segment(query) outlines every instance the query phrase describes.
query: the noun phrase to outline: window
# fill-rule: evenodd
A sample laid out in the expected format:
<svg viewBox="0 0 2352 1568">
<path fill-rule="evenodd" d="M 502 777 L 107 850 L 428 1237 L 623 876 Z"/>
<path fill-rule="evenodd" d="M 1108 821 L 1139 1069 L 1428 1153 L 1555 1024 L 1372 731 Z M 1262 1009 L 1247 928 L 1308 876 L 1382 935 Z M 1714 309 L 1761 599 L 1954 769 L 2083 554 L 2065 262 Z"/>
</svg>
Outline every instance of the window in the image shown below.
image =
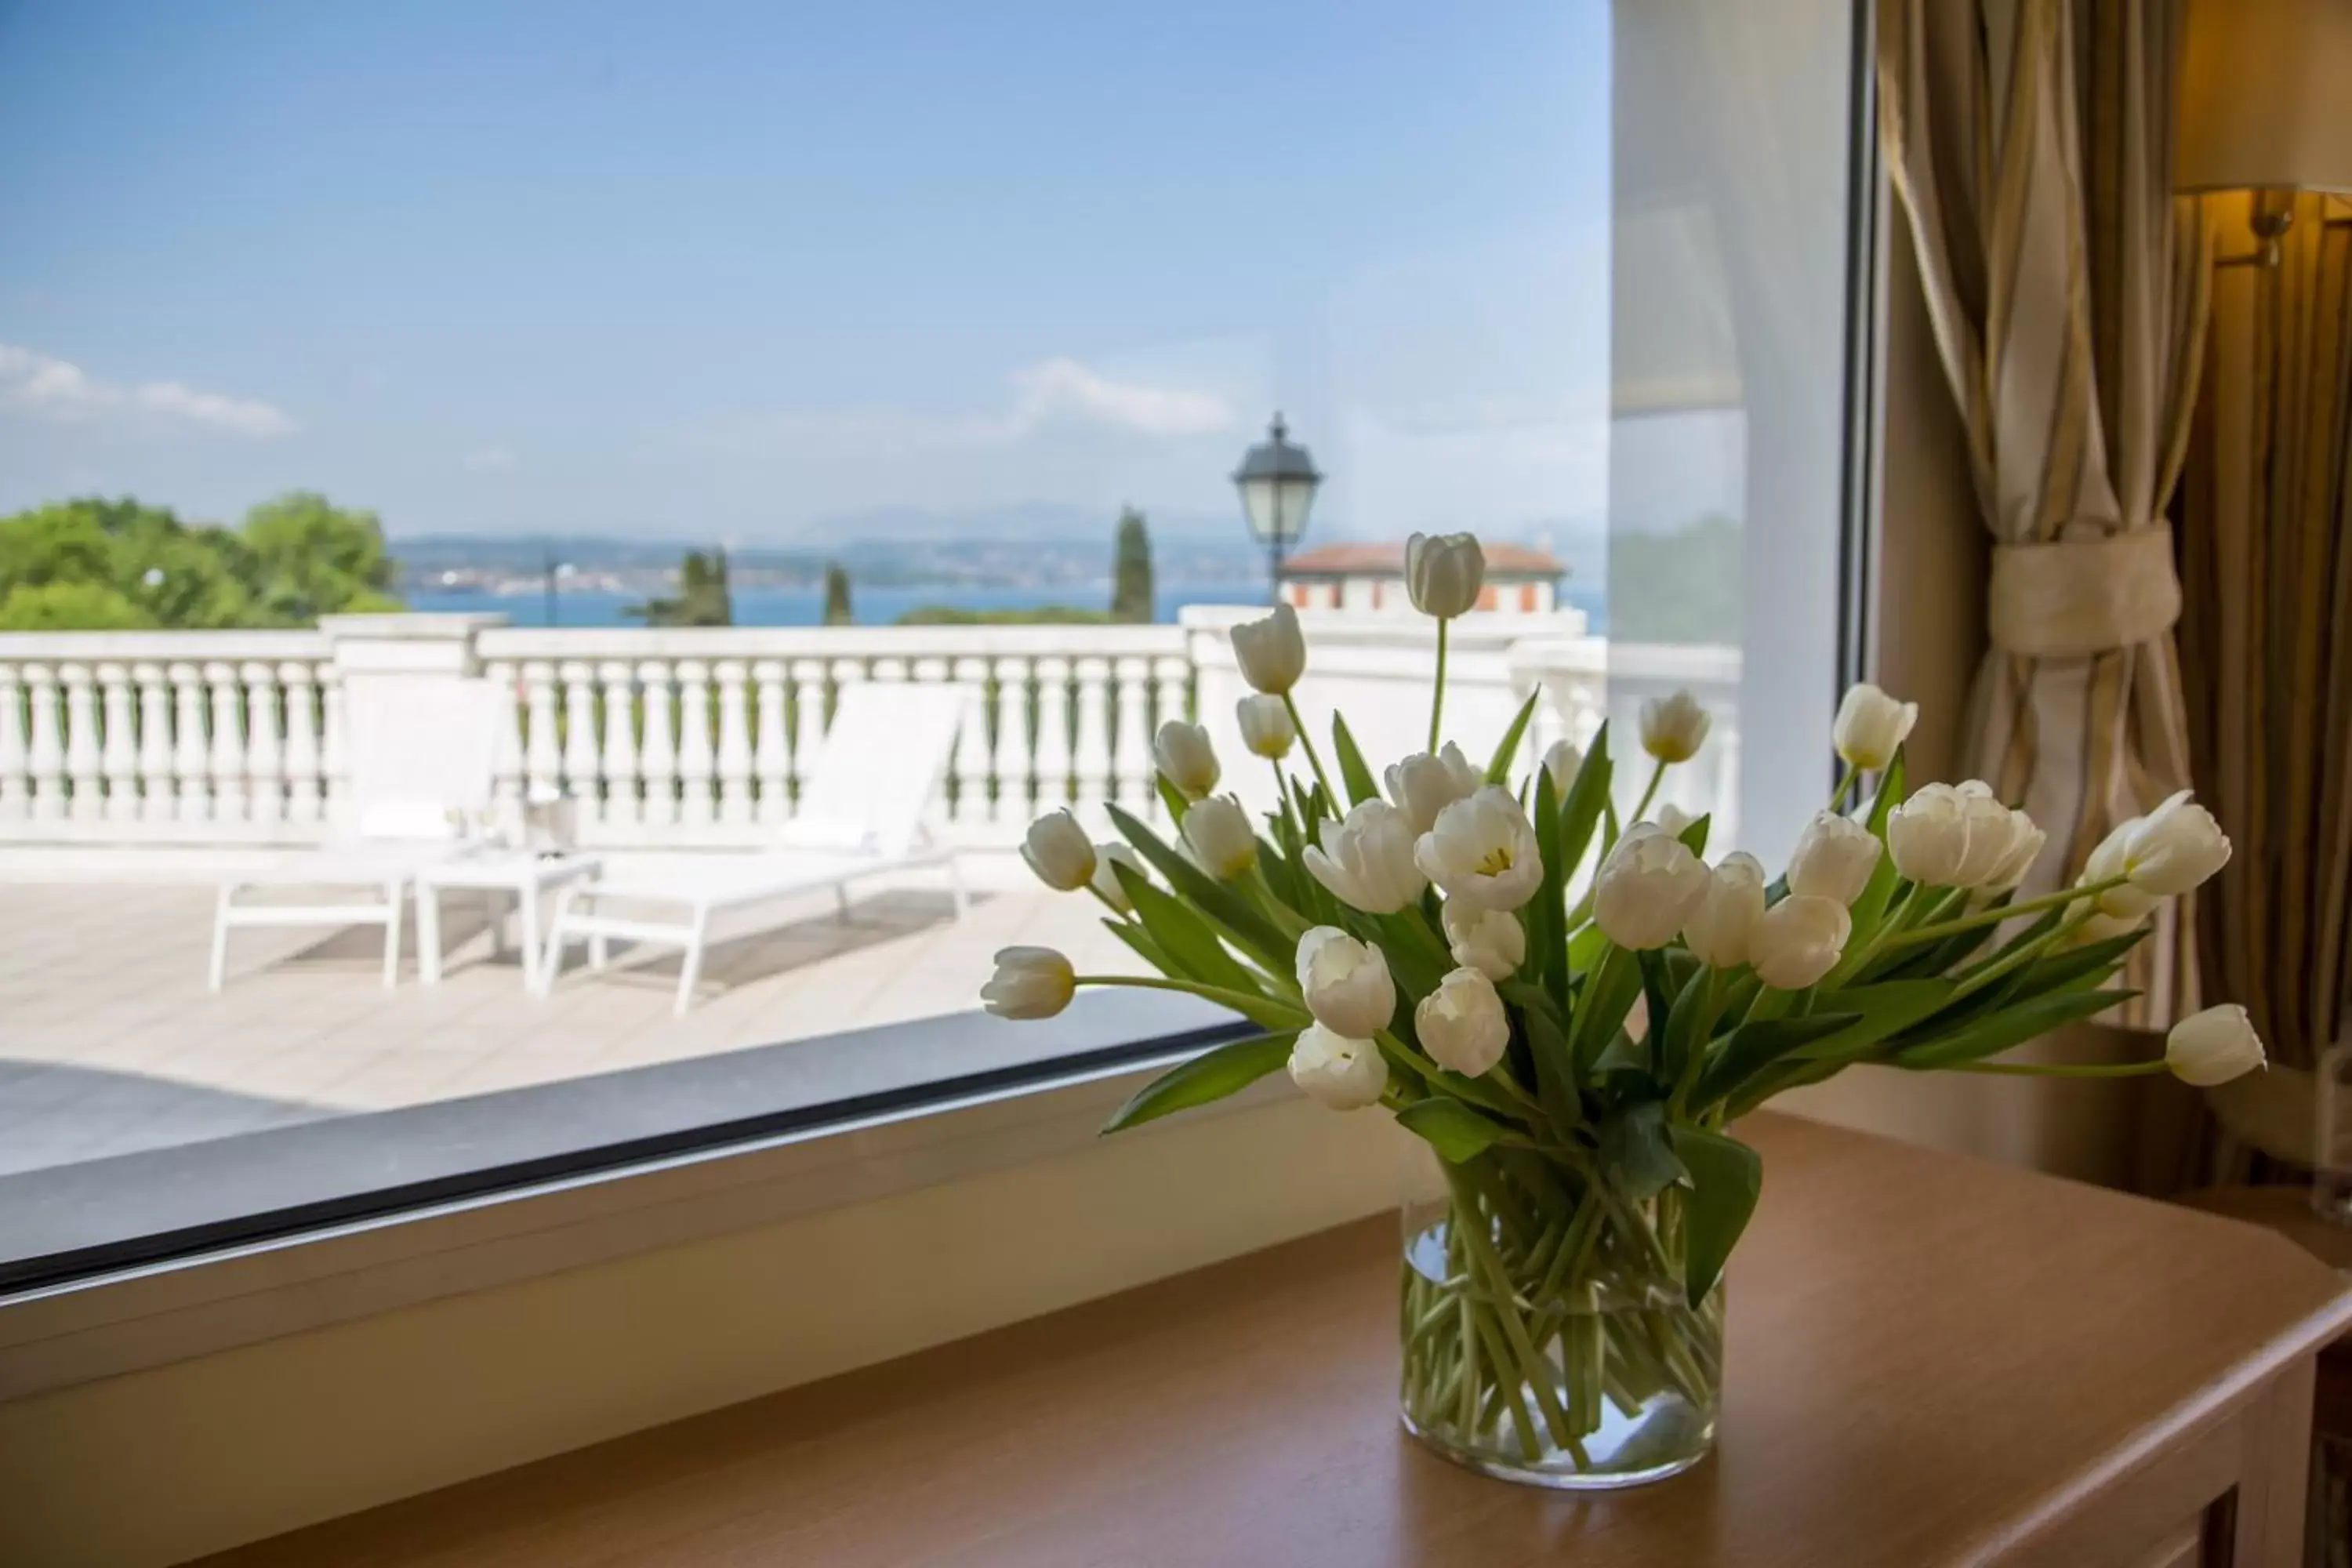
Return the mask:
<svg viewBox="0 0 2352 1568">
<path fill-rule="evenodd" d="M 1310 616 L 1310 721 L 1344 704 L 1377 759 L 1417 745 L 1396 651 L 1425 637 L 1399 586 L 1405 534 L 1470 528 L 1498 549 L 1448 708 L 1465 742 L 1490 742 L 1530 684 L 1546 688 L 1538 736 L 1577 739 L 1682 685 L 1718 710 L 1715 743 L 1676 804 L 1716 812 L 1733 838 L 1822 790 L 1848 507 L 1850 6 L 1550 0 L 1458 16 L 1432 7 L 625 6 L 551 17 L 483 7 L 40 9 L 0 26 L 0 1278 L 22 1283 L 348 1214 L 1189 1047 L 1227 1026 L 1202 1011 L 1110 1002 L 1050 1029 L 1006 1026 L 971 1010 L 998 945 L 1052 942 L 1093 969 L 1133 963 L 1081 899 L 1044 892 L 1007 850 L 1035 810 L 1114 800 L 1149 816 L 1153 725 L 1196 712 L 1238 757 L 1225 628 L 1281 592 Z M 1279 585 L 1244 527 L 1230 475 L 1277 411 L 1328 478 Z M 841 900 L 791 857 L 874 857 Z M 577 852 L 449 862 L 449 838 Z"/>
</svg>

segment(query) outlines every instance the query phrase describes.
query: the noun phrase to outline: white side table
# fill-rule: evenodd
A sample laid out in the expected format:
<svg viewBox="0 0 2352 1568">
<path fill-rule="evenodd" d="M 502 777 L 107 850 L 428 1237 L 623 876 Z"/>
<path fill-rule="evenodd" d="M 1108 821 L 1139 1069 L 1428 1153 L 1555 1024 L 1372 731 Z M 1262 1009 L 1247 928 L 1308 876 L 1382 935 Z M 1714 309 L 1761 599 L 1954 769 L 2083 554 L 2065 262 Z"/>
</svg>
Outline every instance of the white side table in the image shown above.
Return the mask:
<svg viewBox="0 0 2352 1568">
<path fill-rule="evenodd" d="M 420 980 L 428 986 L 441 980 L 440 899 L 446 891 L 472 891 L 486 895 L 494 954 L 504 952 L 504 923 L 509 901 L 520 912 L 520 942 L 522 978 L 528 992 L 541 959 L 543 899 L 567 884 L 599 874 L 602 861 L 593 857 L 567 854 L 545 856 L 523 850 L 495 850 L 432 865 L 415 877 Z"/>
</svg>

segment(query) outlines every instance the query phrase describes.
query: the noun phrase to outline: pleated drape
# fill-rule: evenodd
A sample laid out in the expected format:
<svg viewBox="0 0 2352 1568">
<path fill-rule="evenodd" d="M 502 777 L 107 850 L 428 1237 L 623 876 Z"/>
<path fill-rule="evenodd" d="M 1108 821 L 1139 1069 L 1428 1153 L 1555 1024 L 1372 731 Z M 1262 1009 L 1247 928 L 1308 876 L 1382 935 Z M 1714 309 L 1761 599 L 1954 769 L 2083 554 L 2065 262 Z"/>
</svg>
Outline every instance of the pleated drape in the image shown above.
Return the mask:
<svg viewBox="0 0 2352 1568">
<path fill-rule="evenodd" d="M 1988 618 L 1993 640 L 1978 676 L 1970 720 L 1974 770 L 2050 832 L 2029 891 L 2070 879 L 2108 828 L 2189 783 L 2181 675 L 2172 626 L 2180 605 L 2166 511 L 2185 457 L 2209 295 L 2210 250 L 2193 200 L 2170 195 L 2174 101 L 2183 0 L 1880 0 L 1877 16 L 1880 126 L 1885 156 L 1917 256 L 1938 349 L 1966 427 L 1979 509 L 1995 544 Z M 2147 993 L 2123 1021 L 2157 1027 L 2194 1004 L 2197 978 L 2181 940 L 2186 911 L 2167 911 L 2135 956 L 2129 978 Z"/>
</svg>

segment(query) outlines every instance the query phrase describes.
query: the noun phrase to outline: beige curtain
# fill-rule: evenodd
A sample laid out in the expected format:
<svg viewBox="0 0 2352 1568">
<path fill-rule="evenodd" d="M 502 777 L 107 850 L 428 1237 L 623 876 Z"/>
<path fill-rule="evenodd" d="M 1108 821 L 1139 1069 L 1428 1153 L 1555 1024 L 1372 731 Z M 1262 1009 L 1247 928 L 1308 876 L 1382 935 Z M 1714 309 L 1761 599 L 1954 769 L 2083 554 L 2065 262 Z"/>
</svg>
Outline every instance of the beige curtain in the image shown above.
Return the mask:
<svg viewBox="0 0 2352 1568">
<path fill-rule="evenodd" d="M 2197 935 L 2201 966 L 2214 991 L 2247 1005 L 2279 1068 L 2210 1101 L 2233 1137 L 2207 1151 L 2192 1180 L 2244 1180 L 2252 1147 L 2305 1163 L 2315 1115 L 2308 1068 L 2326 1047 L 2352 1032 L 2352 214 L 2340 200 L 2300 196 L 2277 269 L 2233 267 L 2217 272 L 2205 388 L 2183 489 L 2181 551 L 2187 598 L 2181 625 L 2189 725 L 2199 787 L 2233 839 L 2234 859 L 2203 896 Z M 2216 240 L 2234 252 L 2252 248 L 2243 196 L 2212 202 Z"/>
<path fill-rule="evenodd" d="M 2193 202 L 2170 195 L 2174 85 L 2184 0 L 1878 0 L 1879 121 L 1886 165 L 1910 226 L 1938 346 L 1966 426 L 1980 512 L 1995 542 L 1987 615 L 1991 644 L 1977 680 L 1971 718 L 1973 770 L 2050 831 L 2029 890 L 2070 879 L 2108 828 L 2189 782 L 2180 670 L 2172 631 L 2180 601 L 2165 510 L 2184 460 L 2208 297 L 2208 244 Z M 2194 1001 L 2195 966 L 2183 962 L 2181 925 L 2169 914 L 2135 955 L 2130 979 L 2147 993 L 2126 1021 L 2158 1026 Z"/>
</svg>

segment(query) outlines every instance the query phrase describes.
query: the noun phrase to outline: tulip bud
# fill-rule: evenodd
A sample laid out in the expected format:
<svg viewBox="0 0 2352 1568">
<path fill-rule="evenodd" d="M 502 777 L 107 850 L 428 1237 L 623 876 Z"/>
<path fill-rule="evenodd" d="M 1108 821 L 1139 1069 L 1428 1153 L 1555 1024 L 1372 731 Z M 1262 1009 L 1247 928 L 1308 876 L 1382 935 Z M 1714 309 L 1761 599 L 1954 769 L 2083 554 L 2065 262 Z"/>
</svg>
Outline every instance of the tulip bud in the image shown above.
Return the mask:
<svg viewBox="0 0 2352 1568">
<path fill-rule="evenodd" d="M 1690 921 L 1708 895 L 1713 879 L 1706 865 L 1683 844 L 1654 826 L 1644 831 L 1631 831 L 1620 840 L 1596 876 L 1593 896 L 1594 919 L 1609 940 L 1622 948 L 1638 951 L 1663 948 Z"/>
<path fill-rule="evenodd" d="M 1256 694 L 1240 699 L 1236 706 L 1237 721 L 1246 748 L 1257 756 L 1277 761 L 1288 753 L 1297 739 L 1297 731 L 1286 701 L 1280 697 Z"/>
<path fill-rule="evenodd" d="M 1297 951 L 1297 978 L 1307 1007 L 1320 1025 L 1339 1035 L 1354 1039 L 1369 1038 L 1390 1025 L 1396 1008 L 1396 990 L 1381 951 L 1353 938 L 1337 927 L 1322 926 L 1311 929 L 1301 937 Z"/>
<path fill-rule="evenodd" d="M 1793 894 L 1768 909 L 1754 929 L 1751 959 L 1763 984 L 1778 990 L 1799 990 L 1818 983 L 1835 967 L 1852 933 L 1852 920 L 1846 906 L 1834 899 Z"/>
<path fill-rule="evenodd" d="M 1916 703 L 1899 702 L 1874 685 L 1863 681 L 1847 689 L 1833 722 L 1833 746 L 1838 755 L 1854 768 L 1873 771 L 1885 769 L 1916 724 L 1919 710 Z"/>
<path fill-rule="evenodd" d="M 1398 809 L 1376 798 L 1360 802 L 1338 824 L 1326 824 L 1320 831 L 1320 845 L 1307 847 L 1303 859 L 1309 873 L 1343 903 L 1369 914 L 1394 913 L 1419 899 L 1428 881 L 1414 862 L 1415 837 Z"/>
<path fill-rule="evenodd" d="M 1535 829 L 1511 792 L 1490 784 L 1444 807 L 1414 847 L 1415 865 L 1452 900 L 1463 900 L 1466 908 L 1515 910 L 1527 902 L 1541 885 L 1543 869 Z"/>
<path fill-rule="evenodd" d="M 1882 847 L 1876 837 L 1866 828 L 1837 812 L 1824 811 L 1817 814 L 1800 838 L 1787 868 L 1786 882 L 1790 893 L 1830 898 L 1849 908 L 1865 889 L 1879 859 Z"/>
<path fill-rule="evenodd" d="M 1517 917 L 1509 911 L 1449 904 L 1442 905 L 1441 917 L 1454 959 L 1457 965 L 1476 970 L 1496 983 L 1512 977 L 1526 958 L 1527 934 Z"/>
<path fill-rule="evenodd" d="M 1147 875 L 1144 863 L 1135 850 L 1122 841 L 1113 841 L 1096 845 L 1096 866 L 1090 884 L 1098 896 L 1108 905 L 1121 913 L 1132 911 L 1132 900 L 1119 880 L 1114 867 L 1123 864 L 1139 876 Z"/>
<path fill-rule="evenodd" d="M 1377 1104 L 1388 1080 L 1388 1067 L 1372 1041 L 1339 1036 L 1318 1022 L 1298 1034 L 1287 1064 L 1290 1077 L 1306 1094 L 1329 1109 L 1343 1110 L 1359 1110 Z"/>
<path fill-rule="evenodd" d="M 1979 888 L 2006 871 L 2023 842 L 2039 830 L 2022 815 L 2001 805 L 1980 780 L 1956 786 L 1938 783 L 1923 786 L 1888 814 L 1886 844 L 1899 874 L 1926 887 Z"/>
<path fill-rule="evenodd" d="M 1231 644 L 1244 679 L 1258 692 L 1281 697 L 1296 685 L 1305 668 L 1306 647 L 1294 608 L 1286 603 L 1277 605 L 1269 616 L 1234 626 L 1230 634 Z"/>
<path fill-rule="evenodd" d="M 1509 1042 L 1510 1027 L 1507 1013 L 1491 980 L 1473 967 L 1452 970 L 1414 1009 L 1414 1035 L 1423 1049 L 1442 1067 L 1475 1079 L 1486 1073 L 1500 1060 Z"/>
<path fill-rule="evenodd" d="M 1554 742 L 1544 754 L 1541 763 L 1550 777 L 1555 798 L 1563 801 L 1582 768 L 1584 758 L 1580 750 L 1569 741 L 1562 740 Z"/>
<path fill-rule="evenodd" d="M 1486 561 L 1475 537 L 1468 532 L 1437 535 L 1415 532 L 1409 537 L 1406 549 L 1406 574 L 1409 595 L 1415 609 L 1442 620 L 1457 617 L 1477 605 L 1483 585 Z"/>
<path fill-rule="evenodd" d="M 2168 1035 L 2165 1059 L 2168 1068 L 2182 1081 L 2200 1088 L 2215 1086 L 2266 1066 L 2263 1046 L 2251 1025 L 2246 1009 L 2231 1003 L 2210 1007 L 2175 1024 Z"/>
<path fill-rule="evenodd" d="M 1254 830 L 1243 807 L 1231 796 L 1213 796 L 1194 803 L 1186 812 L 1181 827 L 1181 837 L 1195 863 L 1219 881 L 1230 881 L 1244 874 L 1256 861 L 1257 847 Z"/>
<path fill-rule="evenodd" d="M 1160 726 L 1155 741 L 1155 758 L 1159 771 L 1187 800 L 1198 800 L 1207 795 L 1219 781 L 1222 770 L 1205 727 L 1171 719 Z"/>
<path fill-rule="evenodd" d="M 1642 748 L 1654 759 L 1667 763 L 1685 763 L 1700 750 L 1711 725 L 1711 716 L 1687 689 L 1678 689 L 1668 697 L 1646 700 L 1639 712 Z"/>
<path fill-rule="evenodd" d="M 1034 946 L 1013 946 L 999 951 L 994 956 L 995 973 L 980 992 L 987 1011 L 1003 1018 L 1027 1020 L 1048 1018 L 1065 1010 L 1076 992 L 1075 973 L 1069 960 L 1055 949 Z"/>
<path fill-rule="evenodd" d="M 1448 742 L 1438 753 L 1412 753 L 1384 771 L 1387 792 L 1416 836 L 1429 831 L 1444 807 L 1469 796 L 1484 784 L 1483 774 L 1467 762 L 1457 744 Z"/>
<path fill-rule="evenodd" d="M 1713 869 L 1706 894 L 1683 928 L 1684 940 L 1693 954 L 1708 966 L 1721 970 L 1733 969 L 1751 961 L 1755 930 L 1766 909 L 1764 868 L 1752 855 L 1734 851 Z"/>
<path fill-rule="evenodd" d="M 1090 839 L 1067 808 L 1036 818 L 1025 833 L 1022 854 L 1032 869 L 1046 885 L 1057 890 L 1069 891 L 1086 887 L 1097 869 L 1095 848 Z"/>
<path fill-rule="evenodd" d="M 2193 889 L 2220 870 L 2231 858 L 2231 846 L 2209 811 L 2190 799 L 2188 790 L 2169 796 L 2152 812 L 2132 823 L 2122 847 L 2120 874 L 2128 875 L 2133 889 L 2157 899 L 2175 897 Z"/>
</svg>

